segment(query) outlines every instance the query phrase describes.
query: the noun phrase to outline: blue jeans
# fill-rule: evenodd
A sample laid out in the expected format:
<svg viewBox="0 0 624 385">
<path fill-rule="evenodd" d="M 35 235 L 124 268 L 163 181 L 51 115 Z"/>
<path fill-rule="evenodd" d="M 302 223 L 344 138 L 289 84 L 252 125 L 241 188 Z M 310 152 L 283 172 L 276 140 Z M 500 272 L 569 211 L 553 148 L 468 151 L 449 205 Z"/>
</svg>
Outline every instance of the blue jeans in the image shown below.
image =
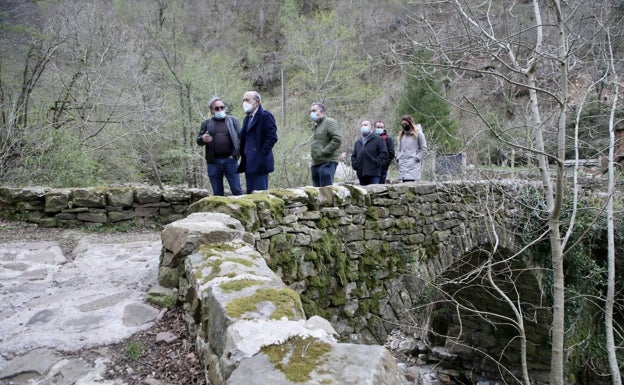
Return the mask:
<svg viewBox="0 0 624 385">
<path fill-rule="evenodd" d="M 237 172 L 238 164 L 237 160 L 231 157 L 226 158 L 215 158 L 213 162 L 207 164 L 207 170 L 214 195 L 224 196 L 224 185 L 223 181 L 224 175 L 228 182 L 232 195 L 242 195 L 242 190 L 239 173 Z"/>
<path fill-rule="evenodd" d="M 337 162 L 327 162 L 311 166 L 311 171 L 313 186 L 316 187 L 320 187 L 332 185 L 335 173 L 337 166 Z"/>
<path fill-rule="evenodd" d="M 268 190 L 268 174 L 249 174 L 245 173 L 246 185 L 246 190 L 247 194 L 251 194 L 255 190 Z"/>
</svg>

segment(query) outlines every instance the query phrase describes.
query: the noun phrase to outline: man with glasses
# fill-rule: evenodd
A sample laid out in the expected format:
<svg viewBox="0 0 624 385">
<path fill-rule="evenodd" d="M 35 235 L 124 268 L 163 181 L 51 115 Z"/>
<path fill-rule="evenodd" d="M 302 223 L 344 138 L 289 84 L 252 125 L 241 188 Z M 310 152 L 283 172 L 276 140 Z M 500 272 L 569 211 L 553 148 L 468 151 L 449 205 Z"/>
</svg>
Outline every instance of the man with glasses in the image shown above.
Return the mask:
<svg viewBox="0 0 624 385">
<path fill-rule="evenodd" d="M 311 153 L 312 162 L 311 171 L 313 186 L 320 187 L 332 185 L 340 154 L 339 150 L 342 142 L 341 133 L 337 121 L 325 115 L 325 106 L 319 102 L 313 102 L 310 108 L 310 117 L 314 124 L 314 131 L 312 140 Z"/>
<path fill-rule="evenodd" d="M 385 129 L 385 123 L 382 121 L 375 121 L 375 133 L 383 138 L 386 143 L 387 150 L 388 152 L 388 156 L 386 164 L 382 166 L 379 184 L 385 184 L 388 171 L 390 165 L 394 159 L 395 155 L 394 142 Z"/>
<path fill-rule="evenodd" d="M 217 97 L 213 97 L 208 104 L 211 113 L 211 117 L 203 122 L 198 136 L 196 142 L 200 145 L 205 146 L 205 157 L 207 164 L 207 171 L 214 195 L 225 196 L 223 178 L 227 179 L 232 195 L 242 195 L 242 189 L 240 179 L 238 172 L 238 161 L 240 154 L 240 139 L 241 127 L 238 119 L 226 113 L 226 107 L 223 101 Z"/>
</svg>

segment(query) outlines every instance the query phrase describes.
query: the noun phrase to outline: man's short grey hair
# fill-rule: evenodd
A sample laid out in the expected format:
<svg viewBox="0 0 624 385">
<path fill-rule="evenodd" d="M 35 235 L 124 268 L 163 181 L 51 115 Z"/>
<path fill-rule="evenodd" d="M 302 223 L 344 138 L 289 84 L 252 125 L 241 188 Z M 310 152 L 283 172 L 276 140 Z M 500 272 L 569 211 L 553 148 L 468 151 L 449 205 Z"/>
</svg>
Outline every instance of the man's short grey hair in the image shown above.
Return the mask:
<svg viewBox="0 0 624 385">
<path fill-rule="evenodd" d="M 258 103 L 262 104 L 261 103 L 261 98 L 260 94 L 256 91 L 249 91 L 249 93 L 251 93 L 254 99 L 258 101 Z"/>
<path fill-rule="evenodd" d="M 325 112 L 325 107 L 323 103 L 319 102 L 314 102 L 310 104 L 313 106 L 317 106 L 320 111 Z"/>
<path fill-rule="evenodd" d="M 214 103 L 218 101 L 223 101 L 220 97 L 214 96 L 208 102 L 208 106 L 211 111 L 213 108 Z"/>
</svg>

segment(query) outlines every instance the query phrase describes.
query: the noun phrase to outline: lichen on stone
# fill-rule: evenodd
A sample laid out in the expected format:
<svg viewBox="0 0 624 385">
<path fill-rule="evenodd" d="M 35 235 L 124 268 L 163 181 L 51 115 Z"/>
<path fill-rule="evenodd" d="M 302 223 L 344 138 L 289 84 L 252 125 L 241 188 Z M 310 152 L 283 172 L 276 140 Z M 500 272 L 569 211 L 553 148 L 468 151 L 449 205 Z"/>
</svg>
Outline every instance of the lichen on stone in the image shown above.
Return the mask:
<svg viewBox="0 0 624 385">
<path fill-rule="evenodd" d="M 207 283 L 222 275 L 222 264 L 228 262 L 239 264 L 248 267 L 255 266 L 253 262 L 241 257 L 219 257 L 217 253 L 210 255 L 208 254 L 215 251 L 213 249 L 203 246 L 199 249 L 207 256 L 196 268 L 194 275 L 195 279 L 203 284 Z M 206 276 L 204 272 L 205 269 L 210 269 L 210 272 Z M 229 273 L 225 276 L 232 277 L 231 273 Z"/>
</svg>

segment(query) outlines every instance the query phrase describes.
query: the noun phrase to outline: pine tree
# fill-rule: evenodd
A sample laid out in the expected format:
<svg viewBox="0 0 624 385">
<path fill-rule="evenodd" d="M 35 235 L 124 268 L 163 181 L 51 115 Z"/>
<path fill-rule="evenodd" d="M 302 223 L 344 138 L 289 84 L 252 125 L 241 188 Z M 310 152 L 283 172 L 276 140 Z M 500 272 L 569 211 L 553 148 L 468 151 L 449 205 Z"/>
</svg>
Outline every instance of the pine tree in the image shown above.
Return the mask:
<svg viewBox="0 0 624 385">
<path fill-rule="evenodd" d="M 411 115 L 415 122 L 421 124 L 430 146 L 435 146 L 440 153 L 454 154 L 461 149 L 461 143 L 457 135 L 458 125 L 452 118 L 449 104 L 443 97 L 441 83 L 422 65 L 412 65 L 405 73 L 405 85 L 397 107 L 397 116 Z"/>
</svg>

